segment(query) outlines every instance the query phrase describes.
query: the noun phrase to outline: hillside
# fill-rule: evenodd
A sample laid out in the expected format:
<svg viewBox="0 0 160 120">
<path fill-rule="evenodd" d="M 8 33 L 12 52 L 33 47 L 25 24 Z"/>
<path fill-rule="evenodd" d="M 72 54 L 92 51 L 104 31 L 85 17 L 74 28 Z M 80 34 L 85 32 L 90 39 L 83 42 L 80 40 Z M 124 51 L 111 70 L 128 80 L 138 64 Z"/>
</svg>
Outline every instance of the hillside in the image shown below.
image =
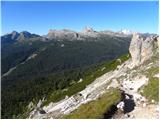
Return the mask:
<svg viewBox="0 0 160 120">
<path fill-rule="evenodd" d="M 118 59 L 112 63 L 113 66 L 109 69 L 107 68 L 111 65 L 111 63 L 97 70 L 90 75 L 92 76 L 97 71 L 105 71 L 104 73 L 100 74 L 96 78 L 92 83 L 87 85 L 83 90 L 69 97 L 67 96 L 62 100 L 58 102 L 51 102 L 48 105 L 44 104 L 47 99 L 40 100 L 38 104 L 34 108 L 30 114 L 29 118 L 90 118 L 94 119 L 97 118 L 113 118 L 117 119 L 130 118 L 143 118 L 158 119 L 159 117 L 158 105 L 159 99 L 159 78 L 159 69 L 158 71 L 159 66 L 158 61 L 159 63 L 158 53 L 159 53 L 158 49 L 159 37 L 157 36 L 150 36 L 146 38 L 136 34 L 134 34 L 130 45 L 129 50 L 131 57 L 129 56 L 123 57 Z M 117 60 L 118 64 L 115 64 Z"/>
<path fill-rule="evenodd" d="M 70 31 L 64 29 L 62 33 L 55 36 L 59 31 L 49 33 L 49 35 L 41 36 L 33 34 L 26 32 L 24 32 L 28 34 L 13 32 L 4 36 L 2 36 L 3 40 L 2 45 L 2 80 L 2 118 L 21 118 L 27 115 L 22 115 L 31 101 L 35 104 L 44 97 L 49 98 L 45 104 L 47 104 L 51 101 L 57 101 L 64 98 L 66 94 L 62 90 L 68 89 L 69 86 L 71 90 L 68 94 L 72 95 L 81 90 L 85 88 L 85 86 L 91 83 L 94 79 L 87 78 L 88 80 L 78 83 L 81 85 L 75 85 L 81 78 L 83 79 L 88 76 L 88 74 L 94 73 L 98 68 L 104 64 L 109 64 L 114 65 L 112 61 L 110 64 L 110 61 L 114 60 L 120 56 L 128 53 L 129 44 L 132 36 L 115 33 L 89 31 L 89 33 L 86 31 L 82 33 L 76 33 L 77 38 L 71 39 Z M 62 38 L 62 34 L 67 34 L 68 36 Z M 53 97 L 52 94 L 56 94 Z M 94 78 L 97 76 L 96 74 Z"/>
</svg>

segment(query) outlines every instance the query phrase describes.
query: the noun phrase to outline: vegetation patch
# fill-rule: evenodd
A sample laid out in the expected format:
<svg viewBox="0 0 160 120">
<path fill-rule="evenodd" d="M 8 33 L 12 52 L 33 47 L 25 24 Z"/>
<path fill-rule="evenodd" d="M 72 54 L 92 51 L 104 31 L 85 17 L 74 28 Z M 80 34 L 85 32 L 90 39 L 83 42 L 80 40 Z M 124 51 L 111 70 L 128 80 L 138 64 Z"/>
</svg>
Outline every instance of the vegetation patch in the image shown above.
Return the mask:
<svg viewBox="0 0 160 120">
<path fill-rule="evenodd" d="M 151 101 L 151 100 L 155 100 L 157 103 L 159 100 L 159 79 L 154 77 L 153 77 L 149 79 L 149 81 L 148 85 L 144 86 L 142 90 L 144 91 L 142 92 L 140 93 L 147 98 L 147 99 Z"/>
<path fill-rule="evenodd" d="M 158 73 L 159 73 L 159 68 L 157 67 L 153 67 L 151 68 L 148 70 L 147 70 L 145 74 L 146 74 L 149 79 L 149 81 L 147 85 L 143 87 L 140 91 L 144 91 L 142 92 L 141 93 L 141 94 L 151 101 L 151 100 L 155 100 L 157 103 L 159 100 L 159 78 L 153 76 Z"/>
<path fill-rule="evenodd" d="M 81 105 L 78 109 L 69 114 L 63 117 L 66 119 L 99 119 L 104 118 L 104 115 L 108 112 L 109 112 L 112 106 L 117 104 L 121 99 L 121 94 L 119 90 L 113 89 L 112 90 L 107 92 L 101 96 L 101 97 L 96 100 L 90 102 L 86 104 Z"/>
</svg>

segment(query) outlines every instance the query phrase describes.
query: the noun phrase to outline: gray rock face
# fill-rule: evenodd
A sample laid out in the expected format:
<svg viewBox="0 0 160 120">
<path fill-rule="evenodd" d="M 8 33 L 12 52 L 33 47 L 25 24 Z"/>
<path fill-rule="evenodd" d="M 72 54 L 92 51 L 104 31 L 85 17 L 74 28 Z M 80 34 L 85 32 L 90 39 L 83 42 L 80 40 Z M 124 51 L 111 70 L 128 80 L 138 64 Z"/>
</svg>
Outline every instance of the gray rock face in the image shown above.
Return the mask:
<svg viewBox="0 0 160 120">
<path fill-rule="evenodd" d="M 95 31 L 90 27 L 86 26 L 83 31 L 85 33 L 90 33 Z"/>
<path fill-rule="evenodd" d="M 33 35 L 32 34 L 26 31 L 22 31 L 24 32 L 20 32 L 19 37 L 18 36 L 17 40 L 21 41 L 27 38 L 29 38 Z"/>
<path fill-rule="evenodd" d="M 141 53 L 142 57 L 142 62 L 148 59 L 153 56 L 155 52 L 158 52 L 158 46 L 159 36 L 153 36 L 146 38 L 146 40 L 145 40 L 143 45 L 142 48 L 142 55 Z"/>
<path fill-rule="evenodd" d="M 14 30 L 11 34 L 11 39 L 17 39 L 19 37 L 19 33 L 15 31 Z"/>
<path fill-rule="evenodd" d="M 49 32 L 47 36 L 48 39 L 71 39 L 69 40 L 75 39 L 79 37 L 78 35 L 79 34 L 75 32 L 67 29 L 62 29 L 64 30 L 49 30 Z"/>
<path fill-rule="evenodd" d="M 56 30 L 51 30 L 53 29 L 49 30 L 49 31 L 46 37 L 47 38 L 51 40 L 51 39 L 60 40 L 66 40 L 64 39 L 69 40 L 83 40 L 87 37 L 97 37 L 97 36 L 99 33 L 95 31 L 90 27 L 85 27 L 83 31 L 81 32 L 76 32 L 68 29 Z"/>
<path fill-rule="evenodd" d="M 134 34 L 130 44 L 129 50 L 132 57 L 132 61 L 135 66 L 139 65 L 139 64 L 141 61 L 141 50 L 143 38 L 141 37 L 139 36 L 141 35 L 135 34 Z"/>
<path fill-rule="evenodd" d="M 145 38 L 136 33 L 133 34 L 133 35 L 129 49 L 129 51 L 132 57 L 132 60 L 133 66 L 137 66 L 141 64 L 145 61 L 152 57 L 155 51 L 157 50 L 158 46 L 158 36 L 150 36 Z"/>
</svg>

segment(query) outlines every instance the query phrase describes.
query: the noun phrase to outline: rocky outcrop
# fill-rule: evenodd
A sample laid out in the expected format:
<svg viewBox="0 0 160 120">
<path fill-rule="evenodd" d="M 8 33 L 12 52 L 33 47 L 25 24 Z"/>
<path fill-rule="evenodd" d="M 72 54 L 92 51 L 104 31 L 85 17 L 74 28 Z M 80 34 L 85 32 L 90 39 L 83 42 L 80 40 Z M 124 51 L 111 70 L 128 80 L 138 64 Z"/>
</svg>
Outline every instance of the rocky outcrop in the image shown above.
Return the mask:
<svg viewBox="0 0 160 120">
<path fill-rule="evenodd" d="M 134 33 L 130 44 L 129 51 L 132 57 L 132 61 L 133 67 L 136 66 L 140 65 L 141 64 L 145 61 L 152 57 L 154 53 L 154 51 L 156 51 L 158 47 L 157 48 L 158 42 L 158 36 L 152 36 L 146 37 L 146 38 L 140 35 L 141 34 Z"/>
<path fill-rule="evenodd" d="M 83 31 L 85 33 L 89 33 L 94 32 L 93 28 L 86 26 Z"/>
<path fill-rule="evenodd" d="M 66 39 L 71 40 L 76 39 L 80 36 L 77 35 L 79 34 L 75 32 L 67 29 L 64 29 L 60 30 L 49 30 L 48 35 L 47 33 L 47 38 L 50 39 L 59 39 L 57 40 L 61 39 L 60 40 Z"/>
<path fill-rule="evenodd" d="M 157 50 L 158 46 L 157 47 L 158 43 L 158 36 L 150 36 L 152 37 L 147 37 L 143 42 L 141 50 L 141 60 L 142 64 L 145 60 L 147 60 L 153 56 L 154 55 L 154 51 L 155 53 L 158 49 Z"/>
</svg>

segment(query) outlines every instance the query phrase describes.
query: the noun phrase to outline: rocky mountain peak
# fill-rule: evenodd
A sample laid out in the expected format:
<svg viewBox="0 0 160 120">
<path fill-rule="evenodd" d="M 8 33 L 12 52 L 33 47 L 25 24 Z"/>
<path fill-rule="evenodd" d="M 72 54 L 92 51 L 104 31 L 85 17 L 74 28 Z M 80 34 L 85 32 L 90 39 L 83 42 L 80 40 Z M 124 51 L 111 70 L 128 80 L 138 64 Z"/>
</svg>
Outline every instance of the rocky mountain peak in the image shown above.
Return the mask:
<svg viewBox="0 0 160 120">
<path fill-rule="evenodd" d="M 86 26 L 83 31 L 85 33 L 89 33 L 94 32 L 93 28 L 92 28 L 88 26 Z"/>
<path fill-rule="evenodd" d="M 16 31 L 12 31 L 11 35 L 12 34 L 20 34 Z"/>
<path fill-rule="evenodd" d="M 36 37 L 41 37 L 39 35 L 28 33 L 30 32 L 24 31 L 20 32 L 20 33 L 16 31 L 14 31 L 12 32 L 2 36 L 1 39 L 2 43 L 7 43 L 19 41 L 22 41 L 26 39 Z"/>
<path fill-rule="evenodd" d="M 14 30 L 11 34 L 11 39 L 17 39 L 19 35 L 19 33 L 15 31 Z"/>
<path fill-rule="evenodd" d="M 21 40 L 19 41 L 26 39 L 26 38 L 30 38 L 32 35 L 32 34 L 26 31 L 22 31 L 21 33 L 20 31 L 20 34 L 17 40 Z"/>
<path fill-rule="evenodd" d="M 132 61 L 133 67 L 136 66 L 140 65 L 141 64 L 145 61 L 152 57 L 154 54 L 155 51 L 156 53 L 158 46 L 158 41 L 159 37 L 157 35 L 151 36 L 146 37 L 146 38 L 141 35 L 137 33 L 134 33 L 133 35 L 129 49 L 129 51 L 132 57 Z"/>
</svg>

